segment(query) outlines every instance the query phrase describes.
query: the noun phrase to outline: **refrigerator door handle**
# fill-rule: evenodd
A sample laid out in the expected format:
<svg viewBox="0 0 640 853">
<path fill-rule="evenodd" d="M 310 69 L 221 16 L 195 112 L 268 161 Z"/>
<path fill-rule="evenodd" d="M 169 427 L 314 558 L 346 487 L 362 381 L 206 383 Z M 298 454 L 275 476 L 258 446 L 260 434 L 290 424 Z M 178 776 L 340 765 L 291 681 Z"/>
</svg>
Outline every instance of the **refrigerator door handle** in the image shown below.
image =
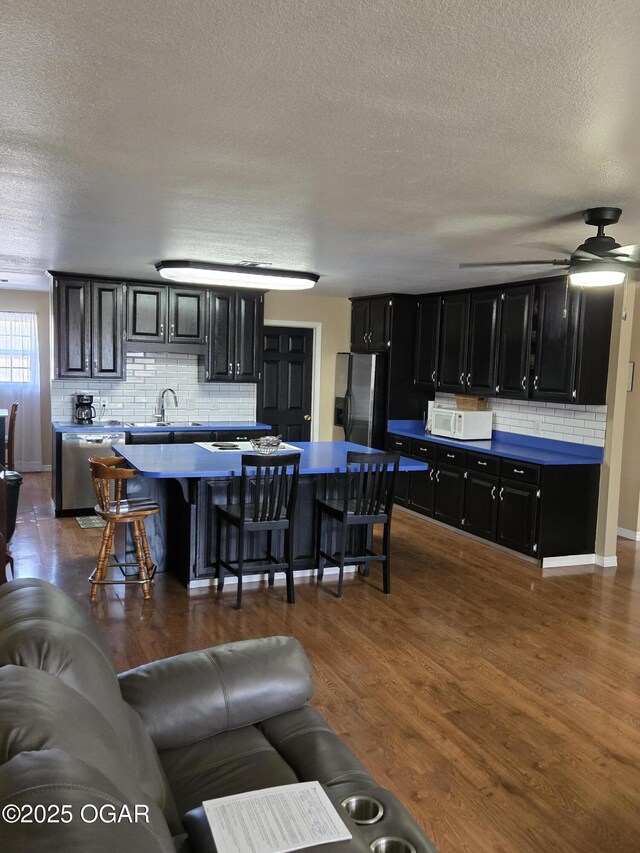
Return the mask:
<svg viewBox="0 0 640 853">
<path fill-rule="evenodd" d="M 345 440 L 350 441 L 350 438 L 353 424 L 352 423 L 352 398 L 351 391 L 347 391 L 344 398 L 344 424 Z"/>
</svg>

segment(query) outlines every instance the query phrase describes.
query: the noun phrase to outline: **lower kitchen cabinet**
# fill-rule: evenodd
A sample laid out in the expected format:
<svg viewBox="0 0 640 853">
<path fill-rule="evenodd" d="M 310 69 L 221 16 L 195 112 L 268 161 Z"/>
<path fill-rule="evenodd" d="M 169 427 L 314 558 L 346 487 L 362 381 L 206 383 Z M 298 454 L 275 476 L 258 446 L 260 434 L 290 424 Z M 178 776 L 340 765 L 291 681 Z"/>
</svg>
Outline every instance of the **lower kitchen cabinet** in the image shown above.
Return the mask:
<svg viewBox="0 0 640 853">
<path fill-rule="evenodd" d="M 499 505 L 496 542 L 501 545 L 535 557 L 538 548 L 537 539 L 537 506 L 541 496 L 541 491 L 537 486 L 524 483 L 518 483 L 507 480 L 500 480 Z"/>
<path fill-rule="evenodd" d="M 600 470 L 599 464 L 542 465 L 471 451 L 433 441 L 412 440 L 397 434 L 389 434 L 387 447 L 401 450 L 403 454 L 429 462 L 429 471 L 406 474 L 395 501 L 419 513 L 526 555 L 540 559 L 548 557 L 594 553 Z"/>
<path fill-rule="evenodd" d="M 498 510 L 498 478 L 476 473 L 472 471 L 465 471 L 464 504 L 461 526 L 466 531 L 488 539 L 495 539 Z"/>
<path fill-rule="evenodd" d="M 453 526 L 461 526 L 463 506 L 465 480 L 464 469 L 439 463 L 435 475 L 434 517 L 438 520 Z"/>
</svg>

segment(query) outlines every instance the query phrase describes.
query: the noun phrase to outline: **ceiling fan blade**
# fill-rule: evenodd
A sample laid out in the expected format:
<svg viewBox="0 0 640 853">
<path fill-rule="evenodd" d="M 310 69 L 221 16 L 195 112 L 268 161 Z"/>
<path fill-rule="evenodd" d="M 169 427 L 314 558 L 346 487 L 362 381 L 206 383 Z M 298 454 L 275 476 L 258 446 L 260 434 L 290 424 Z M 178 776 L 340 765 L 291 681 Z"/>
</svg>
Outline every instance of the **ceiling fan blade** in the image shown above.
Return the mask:
<svg viewBox="0 0 640 853">
<path fill-rule="evenodd" d="M 542 242 L 530 242 L 526 242 L 517 244 L 521 247 L 540 249 L 550 252 L 566 254 L 571 256 L 572 250 L 554 243 Z"/>
<path fill-rule="evenodd" d="M 564 259 L 560 260 L 556 259 L 551 260 L 539 260 L 517 261 L 493 262 L 487 262 L 475 263 L 471 262 L 467 263 L 460 263 L 458 268 L 472 268 L 487 267 L 510 266 L 548 265 L 570 266 L 570 259 Z"/>
<path fill-rule="evenodd" d="M 620 246 L 619 248 L 610 250 L 607 254 L 614 257 L 626 257 L 636 261 L 640 260 L 640 246 L 635 245 Z"/>
<path fill-rule="evenodd" d="M 572 259 L 591 261 L 593 260 L 598 261 L 603 259 L 607 255 L 599 255 L 585 251 L 585 250 L 578 249 L 572 253 Z"/>
</svg>

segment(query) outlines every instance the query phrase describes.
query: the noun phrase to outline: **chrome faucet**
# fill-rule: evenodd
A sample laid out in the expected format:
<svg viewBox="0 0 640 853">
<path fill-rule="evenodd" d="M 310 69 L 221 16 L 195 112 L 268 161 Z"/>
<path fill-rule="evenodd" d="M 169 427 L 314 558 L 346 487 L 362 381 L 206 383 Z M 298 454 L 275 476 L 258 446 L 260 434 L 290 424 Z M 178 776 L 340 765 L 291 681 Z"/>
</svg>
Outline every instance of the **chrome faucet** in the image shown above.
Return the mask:
<svg viewBox="0 0 640 853">
<path fill-rule="evenodd" d="M 159 397 L 158 409 L 156 415 L 162 423 L 166 422 L 166 417 L 165 394 L 170 393 L 173 397 L 173 405 L 177 408 L 179 404 L 176 392 L 171 388 L 166 388 L 161 393 Z"/>
</svg>

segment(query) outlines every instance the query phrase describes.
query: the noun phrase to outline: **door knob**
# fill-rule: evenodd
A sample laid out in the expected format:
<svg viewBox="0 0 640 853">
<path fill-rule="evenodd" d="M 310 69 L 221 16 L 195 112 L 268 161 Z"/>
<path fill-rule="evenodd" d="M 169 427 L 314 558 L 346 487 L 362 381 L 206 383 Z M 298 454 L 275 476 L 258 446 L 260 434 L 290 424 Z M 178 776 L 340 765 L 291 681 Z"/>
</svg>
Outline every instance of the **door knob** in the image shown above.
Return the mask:
<svg viewBox="0 0 640 853">
<path fill-rule="evenodd" d="M 305 415 L 304 416 L 304 420 L 307 421 L 311 421 L 311 415 L 307 414 Z"/>
</svg>

